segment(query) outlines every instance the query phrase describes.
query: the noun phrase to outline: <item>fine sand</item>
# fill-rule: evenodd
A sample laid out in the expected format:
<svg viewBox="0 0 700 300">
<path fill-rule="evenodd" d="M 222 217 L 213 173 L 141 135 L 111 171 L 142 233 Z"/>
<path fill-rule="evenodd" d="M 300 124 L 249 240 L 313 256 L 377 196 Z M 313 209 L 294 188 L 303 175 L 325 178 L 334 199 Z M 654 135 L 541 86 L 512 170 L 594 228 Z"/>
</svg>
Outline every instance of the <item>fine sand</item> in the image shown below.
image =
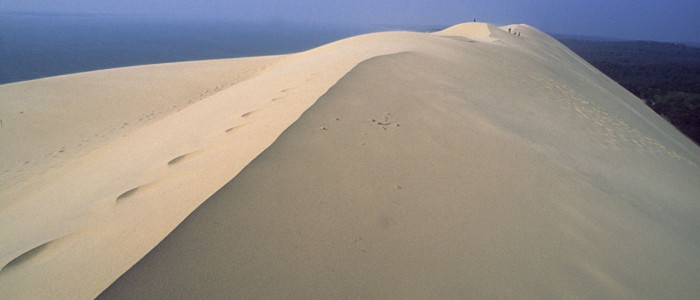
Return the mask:
<svg viewBox="0 0 700 300">
<path fill-rule="evenodd" d="M 465 23 L 435 34 L 396 32 L 358 36 L 300 53 L 283 56 L 159 65 L 91 72 L 0 86 L 0 144 L 3 155 L 0 168 L 0 298 L 104 298 L 142 299 L 165 298 L 410 298 L 659 298 L 692 299 L 700 296 L 700 149 L 639 100 L 544 33 L 526 25 L 496 27 L 481 23 Z"/>
</svg>

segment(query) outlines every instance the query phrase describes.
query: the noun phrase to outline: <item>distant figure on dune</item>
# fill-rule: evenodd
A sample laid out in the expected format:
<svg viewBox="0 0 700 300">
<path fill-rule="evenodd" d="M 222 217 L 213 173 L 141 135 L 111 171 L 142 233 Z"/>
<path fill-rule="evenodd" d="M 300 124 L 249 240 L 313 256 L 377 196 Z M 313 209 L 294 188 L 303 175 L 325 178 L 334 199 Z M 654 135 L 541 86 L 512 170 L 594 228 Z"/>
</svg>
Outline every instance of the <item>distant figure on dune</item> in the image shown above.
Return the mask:
<svg viewBox="0 0 700 300">
<path fill-rule="evenodd" d="M 518 32 L 518 37 L 520 37 L 520 32 Z"/>
<path fill-rule="evenodd" d="M 474 18 L 473 22 L 476 22 L 476 19 Z"/>
<path fill-rule="evenodd" d="M 511 28 L 508 28 L 508 32 L 511 33 Z"/>
</svg>

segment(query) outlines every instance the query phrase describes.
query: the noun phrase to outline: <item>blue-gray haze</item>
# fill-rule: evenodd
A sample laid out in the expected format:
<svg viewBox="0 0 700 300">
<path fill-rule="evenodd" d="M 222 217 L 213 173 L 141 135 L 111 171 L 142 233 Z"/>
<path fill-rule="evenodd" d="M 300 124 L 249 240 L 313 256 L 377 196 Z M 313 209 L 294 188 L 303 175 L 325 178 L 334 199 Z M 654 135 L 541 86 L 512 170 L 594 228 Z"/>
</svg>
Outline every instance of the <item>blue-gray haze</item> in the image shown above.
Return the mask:
<svg viewBox="0 0 700 300">
<path fill-rule="evenodd" d="M 145 64 L 291 53 L 305 50 L 343 38 L 379 29 L 375 27 L 343 26 L 329 27 L 294 24 L 251 22 L 185 20 L 138 17 L 90 16 L 70 15 L 0 14 L 0 84 L 86 71 Z"/>
</svg>

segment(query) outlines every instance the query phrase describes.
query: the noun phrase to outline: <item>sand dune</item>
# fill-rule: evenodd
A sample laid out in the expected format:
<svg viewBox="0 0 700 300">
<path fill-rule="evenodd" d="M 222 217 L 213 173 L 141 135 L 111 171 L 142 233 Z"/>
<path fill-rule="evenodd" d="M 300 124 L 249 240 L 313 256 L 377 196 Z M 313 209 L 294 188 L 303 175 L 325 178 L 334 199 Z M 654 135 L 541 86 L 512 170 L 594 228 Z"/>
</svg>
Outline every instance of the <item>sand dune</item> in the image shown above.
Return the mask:
<svg viewBox="0 0 700 300">
<path fill-rule="evenodd" d="M 547 35 L 527 25 L 496 26 L 467 22 L 434 34 L 395 32 L 359 36 L 300 53 L 283 56 L 148 66 L 86 73 L 0 86 L 3 154 L 0 205 L 0 298 L 93 298 L 103 291 L 102 298 L 486 298 L 694 298 L 700 295 L 696 282 L 700 275 L 700 202 L 700 149 L 633 96 Z M 521 33 L 520 37 L 507 33 L 508 28 Z"/>
<path fill-rule="evenodd" d="M 454 26 L 447 28 L 437 33 L 438 34 L 444 36 L 451 36 L 465 38 L 475 41 L 493 41 L 497 40 L 496 35 L 502 35 L 504 31 L 490 24 L 473 22 L 474 23 L 466 23 L 458 24 Z"/>
</svg>

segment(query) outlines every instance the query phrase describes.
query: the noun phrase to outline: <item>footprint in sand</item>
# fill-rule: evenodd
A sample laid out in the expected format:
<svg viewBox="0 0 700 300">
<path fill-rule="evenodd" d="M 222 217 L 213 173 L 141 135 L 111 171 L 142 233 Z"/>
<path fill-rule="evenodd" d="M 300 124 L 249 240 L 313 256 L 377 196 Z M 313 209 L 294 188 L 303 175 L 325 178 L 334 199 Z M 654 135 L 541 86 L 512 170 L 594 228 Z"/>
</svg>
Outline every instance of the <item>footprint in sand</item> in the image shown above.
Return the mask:
<svg viewBox="0 0 700 300">
<path fill-rule="evenodd" d="M 23 253 L 12 260 L 4 266 L 0 268 L 0 273 L 1 273 L 31 260 L 44 251 L 47 250 L 47 246 L 57 241 L 65 238 L 71 235 L 71 234 L 59 237 L 35 247 Z"/>
<path fill-rule="evenodd" d="M 177 157 L 171 160 L 166 164 L 169 166 L 171 166 L 176 164 L 184 160 L 188 157 L 188 154 L 186 154 Z"/>
<path fill-rule="evenodd" d="M 252 110 L 254 111 L 250 111 L 245 113 L 241 115 L 242 118 L 246 118 L 251 116 L 257 113 L 258 112 L 260 111 L 258 110 Z"/>
<path fill-rule="evenodd" d="M 144 186 L 140 186 L 135 188 L 134 188 L 127 191 L 123 193 L 116 198 L 116 202 L 118 203 L 123 200 L 132 196 L 138 192 Z"/>
<path fill-rule="evenodd" d="M 225 133 L 230 133 L 235 130 L 247 126 L 247 124 L 242 124 L 244 125 L 240 125 L 232 127 L 231 127 L 225 130 Z"/>
<path fill-rule="evenodd" d="M 145 184 L 131 189 L 121 194 L 115 199 L 117 204 L 118 204 L 122 201 L 132 197 L 145 191 L 149 188 L 157 184 L 157 181 L 151 183 Z"/>
<path fill-rule="evenodd" d="M 47 242 L 24 253 L 11 261 L 1 269 L 0 270 L 0 274 L 4 271 L 8 270 L 29 260 L 34 257 L 44 249 L 49 242 Z"/>
<path fill-rule="evenodd" d="M 202 151 L 203 150 L 197 150 L 199 151 L 195 151 L 184 154 L 174 158 L 170 160 L 167 164 L 168 166 L 172 166 L 176 164 L 180 163 L 190 158 L 191 158 Z"/>
</svg>

